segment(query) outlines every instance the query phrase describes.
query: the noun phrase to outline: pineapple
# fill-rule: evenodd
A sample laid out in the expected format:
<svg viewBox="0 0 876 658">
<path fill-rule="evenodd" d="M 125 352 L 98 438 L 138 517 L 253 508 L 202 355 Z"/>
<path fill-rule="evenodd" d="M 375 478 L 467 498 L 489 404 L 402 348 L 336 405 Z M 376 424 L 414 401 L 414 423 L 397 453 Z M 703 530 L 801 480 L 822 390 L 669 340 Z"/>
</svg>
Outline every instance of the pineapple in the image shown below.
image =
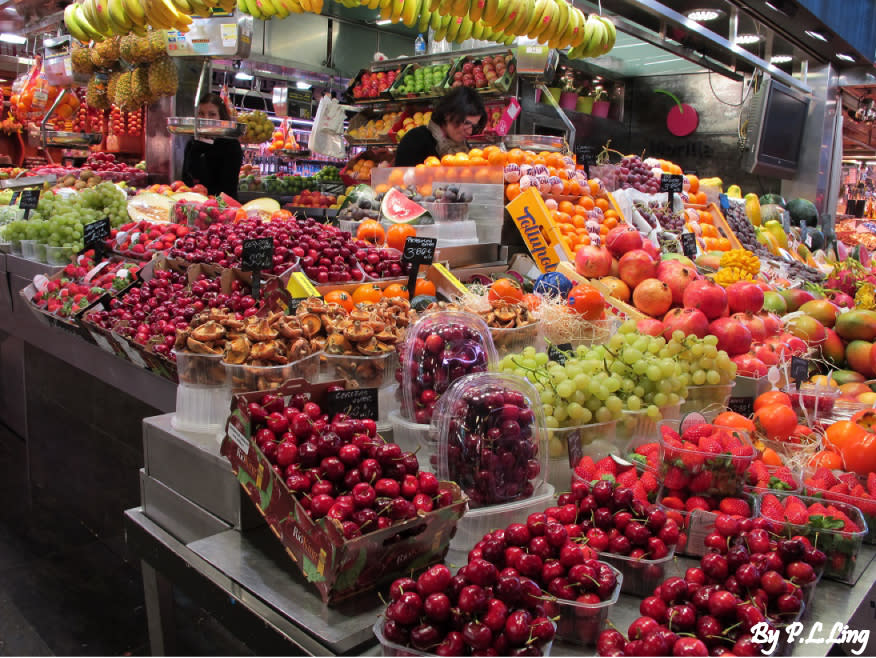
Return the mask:
<svg viewBox="0 0 876 658">
<path fill-rule="evenodd" d="M 93 72 L 95 67 L 91 59 L 89 48 L 74 45 L 71 58 L 72 60 L 72 70 L 77 73 L 85 74 L 89 74 Z"/>
<path fill-rule="evenodd" d="M 105 77 L 95 75 L 89 81 L 86 90 L 86 102 L 88 106 L 97 109 L 102 110 L 110 108 L 110 102 L 107 96 L 106 90 L 107 84 Z"/>
<path fill-rule="evenodd" d="M 118 104 L 116 101 L 116 92 L 118 81 L 121 75 L 120 71 L 113 71 L 109 76 L 106 87 L 106 95 L 110 103 Z"/>
<path fill-rule="evenodd" d="M 146 66 L 139 66 L 134 68 L 131 74 L 131 81 L 132 97 L 135 108 L 147 103 L 150 98 L 150 90 L 149 85 L 148 70 Z"/>
<path fill-rule="evenodd" d="M 120 58 L 120 49 L 121 37 L 114 36 L 93 45 L 93 49 L 97 54 L 101 60 L 105 62 L 105 67 L 114 63 Z"/>
<path fill-rule="evenodd" d="M 165 55 L 151 63 L 148 68 L 148 82 L 151 93 L 155 95 L 172 96 L 176 94 L 178 86 L 178 74 L 175 64 L 170 57 Z"/>
<path fill-rule="evenodd" d="M 123 111 L 129 111 L 137 108 L 134 102 L 132 91 L 132 74 L 129 70 L 120 74 L 116 85 L 114 98 L 113 102 Z"/>
<path fill-rule="evenodd" d="M 126 62 L 130 64 L 135 64 L 140 63 L 145 43 L 145 39 L 131 33 L 121 37 L 120 46 L 120 57 Z"/>
<path fill-rule="evenodd" d="M 151 30 L 145 38 L 145 43 L 143 49 L 143 53 L 140 59 L 141 62 L 151 62 L 166 54 L 167 45 L 166 30 Z"/>
</svg>

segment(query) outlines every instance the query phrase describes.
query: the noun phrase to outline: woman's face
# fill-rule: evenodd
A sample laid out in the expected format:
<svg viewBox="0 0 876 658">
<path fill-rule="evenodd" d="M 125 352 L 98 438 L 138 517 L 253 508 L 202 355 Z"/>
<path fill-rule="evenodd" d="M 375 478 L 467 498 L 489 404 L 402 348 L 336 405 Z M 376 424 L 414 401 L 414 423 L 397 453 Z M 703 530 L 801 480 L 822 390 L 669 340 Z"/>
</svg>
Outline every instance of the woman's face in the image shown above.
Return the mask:
<svg viewBox="0 0 876 658">
<path fill-rule="evenodd" d="M 460 123 L 456 123 L 449 121 L 443 128 L 445 133 L 450 140 L 457 142 L 462 142 L 471 137 L 475 128 L 479 123 L 482 118 L 478 115 L 467 116 L 464 121 Z"/>
<path fill-rule="evenodd" d="M 203 103 L 198 106 L 198 117 L 204 119 L 213 119 L 217 120 L 221 118 L 219 107 L 212 103 Z"/>
</svg>

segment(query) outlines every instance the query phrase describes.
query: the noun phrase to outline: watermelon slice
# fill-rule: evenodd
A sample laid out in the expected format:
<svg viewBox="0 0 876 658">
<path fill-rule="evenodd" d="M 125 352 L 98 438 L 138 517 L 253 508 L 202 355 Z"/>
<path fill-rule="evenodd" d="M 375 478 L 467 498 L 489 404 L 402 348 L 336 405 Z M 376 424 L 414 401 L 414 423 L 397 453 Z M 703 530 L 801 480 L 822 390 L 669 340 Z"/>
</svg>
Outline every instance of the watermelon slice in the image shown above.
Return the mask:
<svg viewBox="0 0 876 658">
<path fill-rule="evenodd" d="M 401 224 L 417 224 L 425 217 L 430 217 L 428 211 L 420 205 L 408 198 L 401 192 L 395 188 L 391 188 L 385 195 L 381 204 L 381 213 L 384 218 L 391 222 Z"/>
<path fill-rule="evenodd" d="M 240 207 L 241 205 L 237 200 L 223 192 L 224 193 L 220 193 L 219 198 L 222 202 L 224 202 L 226 206 L 231 207 Z"/>
</svg>

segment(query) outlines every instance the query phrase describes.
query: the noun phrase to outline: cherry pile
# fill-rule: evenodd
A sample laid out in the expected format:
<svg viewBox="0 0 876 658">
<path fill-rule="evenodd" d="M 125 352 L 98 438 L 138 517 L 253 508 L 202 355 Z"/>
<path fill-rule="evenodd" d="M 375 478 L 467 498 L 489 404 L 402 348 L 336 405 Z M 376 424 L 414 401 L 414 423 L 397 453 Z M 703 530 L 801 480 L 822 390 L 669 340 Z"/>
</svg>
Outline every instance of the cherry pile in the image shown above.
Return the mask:
<svg viewBox="0 0 876 658">
<path fill-rule="evenodd" d="M 394 278 L 406 276 L 410 273 L 411 263 L 401 261 L 401 253 L 394 249 L 368 248 L 360 261 L 361 266 L 367 276 L 378 279 L 387 278 Z"/>
<path fill-rule="evenodd" d="M 555 632 L 541 588 L 532 580 L 521 576 L 515 568 L 498 569 L 495 564 L 482 559 L 475 559 L 453 576 L 446 565 L 435 565 L 421 574 L 417 579 L 399 578 L 390 587 L 390 602 L 385 612 L 382 631 L 387 640 L 395 644 L 442 656 L 486 655 L 507 656 L 539 656 L 544 654 L 545 646 L 553 640 Z"/>
<path fill-rule="evenodd" d="M 542 468 L 537 458 L 539 451 L 539 434 L 532 408 L 523 393 L 503 386 L 483 382 L 494 376 L 484 375 L 464 378 L 456 381 L 449 391 L 440 417 L 448 410 L 447 432 L 441 438 L 446 440 L 446 454 L 447 478 L 458 483 L 468 496 L 472 508 L 510 502 L 532 496 Z"/>
<path fill-rule="evenodd" d="M 454 381 L 466 375 L 487 370 L 489 357 L 495 353 L 490 334 L 485 324 L 480 331 L 473 328 L 484 321 L 470 314 L 446 313 L 441 316 L 434 315 L 421 318 L 412 330 L 405 344 L 396 376 L 404 402 L 402 407 L 406 417 L 419 424 L 428 424 L 432 419 L 436 403 Z"/>
<path fill-rule="evenodd" d="M 605 457 L 596 462 L 589 456 L 581 457 L 573 472 L 573 477 L 577 480 L 582 480 L 592 484 L 601 479 L 611 479 L 618 485 L 632 489 L 634 499 L 646 503 L 655 502 L 659 490 L 660 484 L 654 471 L 644 470 L 640 473 L 636 466 L 620 463 L 610 456 Z"/>
<path fill-rule="evenodd" d="M 720 515 L 716 525 L 721 542 L 701 560 L 700 566 L 688 569 L 684 578 L 672 577 L 661 583 L 640 605 L 641 616 L 629 626 L 627 638 L 615 629 L 602 631 L 597 642 L 599 656 L 696 656 L 719 655 L 724 650 L 738 656 L 760 656 L 762 646 L 752 640 L 752 627 L 762 622 L 774 628 L 784 626 L 798 618 L 826 560 L 825 554 L 812 546 L 806 538 L 771 539 L 766 519 L 742 520 Z"/>
<path fill-rule="evenodd" d="M 188 227 L 184 225 L 164 222 L 158 223 L 142 220 L 138 222 L 129 222 L 116 229 L 112 229 L 107 245 L 117 253 L 123 255 L 141 259 L 148 259 L 156 252 L 169 250 L 178 239 L 183 237 L 189 233 Z"/>
<path fill-rule="evenodd" d="M 332 418 L 304 394 L 292 395 L 287 402 L 273 394 L 266 394 L 257 402 L 250 402 L 247 407 L 255 442 L 289 490 L 313 519 L 329 518 L 341 523 L 345 538 L 350 539 L 449 505 L 453 502 L 452 491 L 441 487 L 435 474 L 420 472 L 416 454 L 403 452 L 399 445 L 383 441 L 378 435 L 376 421 L 353 419 L 338 413 Z"/>
<path fill-rule="evenodd" d="M 49 279 L 45 287 L 37 292 L 31 300 L 37 306 L 58 317 L 69 317 L 83 310 L 106 293 L 114 294 L 131 285 L 140 266 L 120 261 L 112 262 L 108 261 L 98 272 L 91 272 L 95 262 L 82 256 L 78 263 L 71 263 L 66 266 L 58 277 Z M 87 279 L 90 272 L 91 278 Z"/>
</svg>

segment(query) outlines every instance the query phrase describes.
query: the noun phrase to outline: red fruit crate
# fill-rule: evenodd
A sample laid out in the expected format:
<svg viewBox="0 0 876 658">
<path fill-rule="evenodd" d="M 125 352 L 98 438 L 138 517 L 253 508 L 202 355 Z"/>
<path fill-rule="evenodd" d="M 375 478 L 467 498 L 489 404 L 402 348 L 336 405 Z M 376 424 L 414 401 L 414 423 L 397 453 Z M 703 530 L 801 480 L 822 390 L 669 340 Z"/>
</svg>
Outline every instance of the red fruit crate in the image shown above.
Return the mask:
<svg viewBox="0 0 876 658">
<path fill-rule="evenodd" d="M 466 509 L 467 499 L 455 483 L 441 482 L 440 487 L 452 493 L 454 502 L 448 506 L 350 540 L 345 539 L 339 522 L 325 518 L 314 520 L 306 512 L 253 440 L 247 406 L 251 402 L 257 402 L 268 390 L 235 395 L 220 452 L 228 459 L 240 483 L 308 581 L 316 587 L 325 603 L 332 604 L 441 561 L 446 553 L 457 522 Z M 318 404 L 322 402 L 329 387 L 344 382 L 339 381 L 311 384 L 303 380 L 292 380 L 270 392 L 285 399 L 297 394 L 304 394 Z"/>
</svg>

